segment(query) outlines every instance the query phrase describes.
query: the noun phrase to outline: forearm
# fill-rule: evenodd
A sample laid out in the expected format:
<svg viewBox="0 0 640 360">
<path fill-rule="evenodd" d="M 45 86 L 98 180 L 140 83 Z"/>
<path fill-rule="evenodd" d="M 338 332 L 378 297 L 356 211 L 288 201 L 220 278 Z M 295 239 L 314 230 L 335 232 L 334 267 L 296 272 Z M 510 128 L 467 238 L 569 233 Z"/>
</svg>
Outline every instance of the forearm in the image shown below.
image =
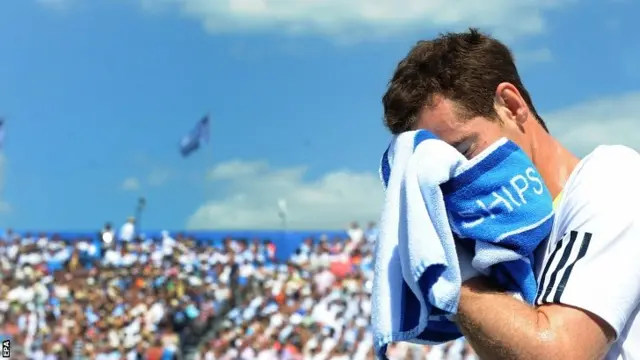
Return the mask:
<svg viewBox="0 0 640 360">
<path fill-rule="evenodd" d="M 489 290 L 489 286 L 480 279 L 475 279 L 463 286 L 461 293 L 460 305 L 457 322 L 463 333 L 481 359 L 502 360 L 544 360 L 555 358 L 563 352 L 559 342 L 551 328 L 549 320 L 545 314 L 507 294 Z"/>
</svg>

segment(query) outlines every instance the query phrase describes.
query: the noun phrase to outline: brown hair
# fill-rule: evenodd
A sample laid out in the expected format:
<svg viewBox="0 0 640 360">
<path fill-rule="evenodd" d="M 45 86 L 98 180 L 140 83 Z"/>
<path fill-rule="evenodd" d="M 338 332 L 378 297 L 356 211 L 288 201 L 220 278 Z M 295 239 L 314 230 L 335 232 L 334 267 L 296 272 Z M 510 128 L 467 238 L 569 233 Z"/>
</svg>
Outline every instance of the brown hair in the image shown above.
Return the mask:
<svg viewBox="0 0 640 360">
<path fill-rule="evenodd" d="M 422 108 L 427 105 L 431 105 L 434 95 L 440 95 L 457 103 L 462 117 L 466 119 L 479 116 L 497 120 L 497 114 L 494 107 L 495 90 L 500 83 L 509 82 L 517 88 L 533 115 L 547 132 L 547 127 L 535 109 L 532 101 L 519 76 L 512 53 L 504 44 L 488 35 L 482 33 L 477 29 L 472 28 L 465 32 L 440 34 L 435 40 L 418 42 L 398 65 L 382 100 L 384 108 L 384 123 L 394 135 L 412 129 Z"/>
</svg>

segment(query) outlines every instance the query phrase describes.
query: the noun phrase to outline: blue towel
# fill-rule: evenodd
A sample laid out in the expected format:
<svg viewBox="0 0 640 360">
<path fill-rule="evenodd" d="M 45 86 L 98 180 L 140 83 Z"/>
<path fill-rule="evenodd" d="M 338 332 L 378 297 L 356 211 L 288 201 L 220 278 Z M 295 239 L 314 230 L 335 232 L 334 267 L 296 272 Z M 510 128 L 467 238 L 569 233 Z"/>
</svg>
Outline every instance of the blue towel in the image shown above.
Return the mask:
<svg viewBox="0 0 640 360">
<path fill-rule="evenodd" d="M 375 257 L 372 318 L 376 351 L 379 358 L 385 358 L 387 343 L 399 341 L 408 341 L 421 344 L 440 344 L 463 336 L 450 318 L 457 312 L 461 282 L 480 273 L 488 276 L 529 303 L 534 301 L 537 286 L 532 266 L 532 252 L 550 233 L 553 221 L 552 197 L 528 156 L 513 143 L 503 138 L 469 161 L 454 148 L 424 130 L 403 133 L 394 137 L 381 162 L 380 174 L 386 193 Z"/>
</svg>

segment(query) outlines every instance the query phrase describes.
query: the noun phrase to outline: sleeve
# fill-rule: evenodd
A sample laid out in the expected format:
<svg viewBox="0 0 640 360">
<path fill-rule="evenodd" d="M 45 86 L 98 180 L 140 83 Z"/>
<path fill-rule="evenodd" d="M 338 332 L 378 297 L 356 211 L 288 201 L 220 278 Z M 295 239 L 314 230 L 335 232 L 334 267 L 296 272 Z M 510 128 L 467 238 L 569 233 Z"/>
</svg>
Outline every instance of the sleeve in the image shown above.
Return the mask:
<svg viewBox="0 0 640 360">
<path fill-rule="evenodd" d="M 564 201 L 556 218 L 562 235 L 543 265 L 536 304 L 564 304 L 591 312 L 605 321 L 620 335 L 632 314 L 640 305 L 640 209 L 640 188 L 637 182 L 640 177 L 640 155 L 628 148 L 617 147 L 614 156 L 603 156 L 593 159 L 579 170 L 573 183 L 564 196 Z"/>
</svg>

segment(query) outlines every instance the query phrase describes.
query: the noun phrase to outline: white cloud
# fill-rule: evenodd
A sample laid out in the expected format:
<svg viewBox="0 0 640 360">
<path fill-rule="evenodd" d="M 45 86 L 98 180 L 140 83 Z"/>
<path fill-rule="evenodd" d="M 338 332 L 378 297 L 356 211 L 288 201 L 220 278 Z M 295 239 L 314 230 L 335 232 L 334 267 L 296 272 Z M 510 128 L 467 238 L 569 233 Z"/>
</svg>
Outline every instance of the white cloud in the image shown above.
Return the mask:
<svg viewBox="0 0 640 360">
<path fill-rule="evenodd" d="M 121 189 L 125 191 L 138 191 L 149 186 L 152 187 L 158 187 L 163 185 L 167 183 L 172 177 L 172 173 L 169 169 L 165 168 L 156 167 L 148 173 L 148 175 L 140 177 L 132 176 L 127 177 L 121 184 Z"/>
<path fill-rule="evenodd" d="M 520 1 L 504 0 L 462 0 L 456 1 L 442 0 L 254 0 L 139 0 L 145 10 L 157 11 L 166 7 L 170 9 L 178 8 L 182 13 L 201 22 L 206 30 L 212 33 L 257 32 L 276 29 L 291 34 L 310 33 L 335 38 L 365 39 L 390 37 L 411 32 L 422 33 L 426 30 L 459 28 L 471 25 L 494 31 L 502 36 L 509 37 L 536 34 L 545 30 L 545 13 L 575 2 L 575 0 L 524 0 Z"/>
<path fill-rule="evenodd" d="M 227 229 L 278 228 L 281 224 L 278 215 L 278 200 L 282 198 L 287 200 L 288 218 L 288 227 L 294 229 L 313 229 L 342 228 L 351 220 L 365 221 L 378 219 L 383 196 L 383 191 L 377 176 L 371 173 L 361 173 L 345 170 L 331 172 L 318 179 L 305 181 L 306 167 L 298 167 L 279 169 L 274 169 L 264 162 L 231 161 L 217 166 L 207 175 L 214 181 L 228 181 L 230 196 L 203 204 L 187 221 L 187 228 L 223 228 Z"/>
<path fill-rule="evenodd" d="M 134 177 L 127 177 L 123 182 L 121 186 L 122 189 L 126 191 L 136 191 L 140 189 L 140 182 L 138 178 Z"/>
<path fill-rule="evenodd" d="M 231 180 L 249 176 L 255 176 L 255 175 L 268 170 L 268 163 L 256 161 L 252 162 L 248 162 L 237 160 L 233 160 L 219 165 L 212 169 L 208 174 L 208 178 L 212 180 Z"/>
<path fill-rule="evenodd" d="M 208 202 L 199 207 L 186 223 L 189 228 L 262 229 L 279 227 L 278 208 L 278 199 L 286 198 L 289 211 L 289 224 L 291 228 L 342 228 L 350 220 L 378 220 L 384 195 L 376 173 L 360 173 L 347 170 L 334 171 L 311 181 L 305 180 L 306 167 L 273 169 L 265 162 L 248 162 L 236 160 L 220 164 L 208 173 L 208 179 L 218 187 L 220 182 L 228 182 L 228 196 Z M 640 113 L 640 92 L 608 97 L 575 105 L 543 116 L 549 125 L 554 136 L 579 156 L 585 155 L 600 144 L 615 143 L 640 148 L 640 134 L 637 130 Z"/>
<path fill-rule="evenodd" d="M 621 144 L 640 149 L 640 134 L 637 127 L 640 122 L 640 92 L 603 97 L 572 106 L 543 116 L 549 127 L 551 132 L 555 136 L 573 152 L 580 156 L 585 155 L 600 144 Z"/>
</svg>

